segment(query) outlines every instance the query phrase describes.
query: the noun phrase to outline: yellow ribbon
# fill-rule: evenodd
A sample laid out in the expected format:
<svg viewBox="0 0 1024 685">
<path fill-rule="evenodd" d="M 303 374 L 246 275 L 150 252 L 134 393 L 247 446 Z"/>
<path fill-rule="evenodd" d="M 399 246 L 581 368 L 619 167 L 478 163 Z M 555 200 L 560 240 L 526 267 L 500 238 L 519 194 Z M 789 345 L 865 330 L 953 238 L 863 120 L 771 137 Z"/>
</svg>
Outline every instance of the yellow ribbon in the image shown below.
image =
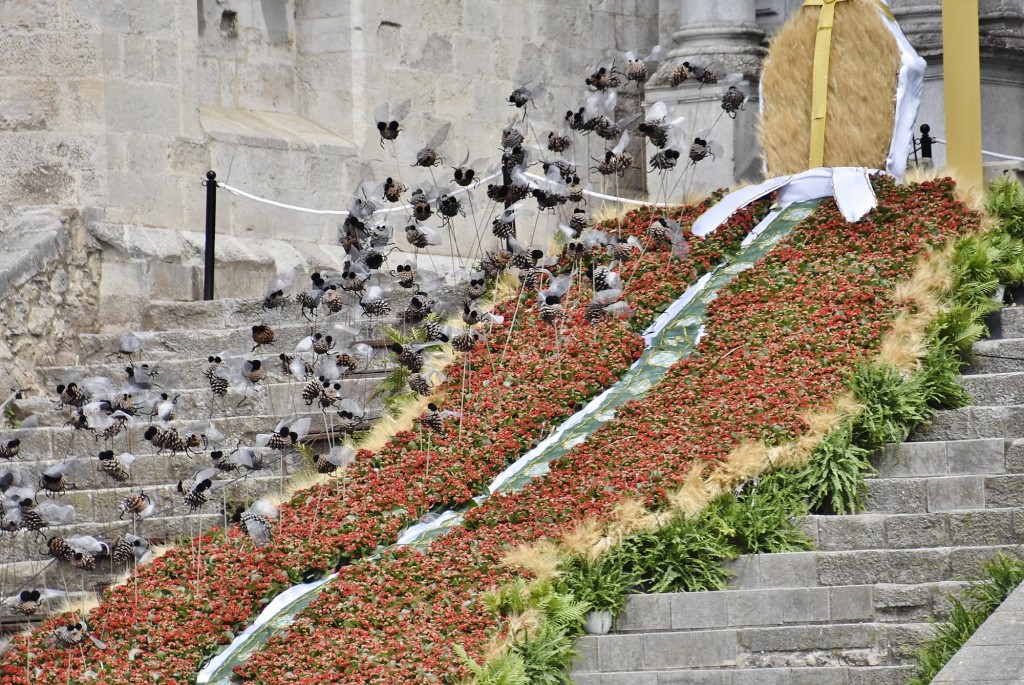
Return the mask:
<svg viewBox="0 0 1024 685">
<path fill-rule="evenodd" d="M 814 6 L 822 7 L 818 17 L 814 56 L 812 82 L 812 95 L 810 133 L 809 168 L 824 166 L 824 153 L 827 112 L 828 82 L 830 56 L 835 13 L 835 4 L 844 0 L 805 0 L 803 7 Z M 895 19 L 887 6 L 880 0 L 874 0 L 879 9 L 891 19 Z"/>
</svg>

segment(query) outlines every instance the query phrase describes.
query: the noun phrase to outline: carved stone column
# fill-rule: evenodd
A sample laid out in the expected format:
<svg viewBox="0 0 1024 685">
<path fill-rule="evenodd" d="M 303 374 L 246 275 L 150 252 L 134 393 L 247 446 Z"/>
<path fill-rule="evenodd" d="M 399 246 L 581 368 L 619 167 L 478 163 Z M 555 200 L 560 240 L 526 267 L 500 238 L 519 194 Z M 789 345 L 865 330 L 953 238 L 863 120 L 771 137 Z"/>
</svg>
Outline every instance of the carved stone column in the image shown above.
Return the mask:
<svg viewBox="0 0 1024 685">
<path fill-rule="evenodd" d="M 662 0 L 659 10 L 664 20 L 674 22 L 678 28 L 671 32 L 671 45 L 667 45 L 668 55 L 644 92 L 645 107 L 649 107 L 659 101 L 665 102 L 674 117 L 685 116 L 684 128 L 685 140 L 678 166 L 663 179 L 658 172 L 648 173 L 648 187 L 652 195 L 660 188 L 675 189 L 670 198 L 674 202 L 687 192 L 712 189 L 731 185 L 739 179 L 752 180 L 759 177 L 761 167 L 755 134 L 758 107 L 757 84 L 762 62 L 768 51 L 763 44 L 765 35 L 756 22 L 756 0 Z M 722 96 L 731 84 L 701 85 L 692 80 L 674 88 L 667 84 L 666 79 L 671 70 L 684 61 L 706 65 L 719 61 L 723 65 L 722 74 L 741 74 L 751 98 L 735 119 L 725 116 L 721 107 Z M 696 133 L 714 127 L 708 139 L 722 146 L 722 151 L 715 159 L 707 158 L 687 171 L 687 150 Z M 645 162 L 656 151 L 648 145 Z"/>
<path fill-rule="evenodd" d="M 767 49 L 762 45 L 765 35 L 756 22 L 756 0 L 734 0 L 709 2 L 705 0 L 667 0 L 676 6 L 671 14 L 677 17 L 678 27 L 671 35 L 673 44 L 670 48 L 667 63 L 672 64 L 686 60 L 721 61 L 729 73 L 742 73 L 749 78 L 756 79 Z"/>
</svg>

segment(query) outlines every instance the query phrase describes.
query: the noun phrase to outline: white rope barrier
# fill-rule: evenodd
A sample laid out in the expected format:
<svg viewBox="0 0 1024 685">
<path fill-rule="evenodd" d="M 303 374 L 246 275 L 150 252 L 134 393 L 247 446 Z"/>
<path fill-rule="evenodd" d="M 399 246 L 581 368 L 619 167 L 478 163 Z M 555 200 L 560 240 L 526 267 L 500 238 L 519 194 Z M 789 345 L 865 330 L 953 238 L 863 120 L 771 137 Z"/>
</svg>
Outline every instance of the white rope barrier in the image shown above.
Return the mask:
<svg viewBox="0 0 1024 685">
<path fill-rule="evenodd" d="M 340 216 L 347 216 L 351 213 L 347 210 L 321 210 L 289 204 L 261 197 L 217 180 L 217 186 L 232 194 L 257 202 L 283 209 L 317 215 Z M 661 208 L 675 206 L 667 203 L 654 203 L 628 198 L 614 196 L 588 190 L 583 190 L 584 194 L 588 196 L 620 203 L 641 206 L 653 206 Z M 490 181 L 499 176 L 501 172 L 496 172 L 475 182 L 472 186 L 463 187 L 453 191 L 451 195 L 467 192 L 472 189 Z M 401 205 L 376 210 L 380 213 L 390 213 L 411 210 L 413 205 Z M 538 181 L 547 181 L 548 178 L 531 173 L 524 173 L 526 177 Z"/>
<path fill-rule="evenodd" d="M 351 213 L 347 210 L 321 210 L 284 203 L 257 196 L 222 182 L 218 181 L 217 186 L 232 194 L 246 198 L 254 201 L 284 209 L 318 215 L 347 216 Z M 461 187 L 449 194 L 454 195 L 466 192 L 499 176 L 501 172 L 496 172 L 475 182 L 472 186 Z M 377 210 L 378 213 L 389 213 L 412 210 L 412 205 L 401 205 Z"/>
<path fill-rule="evenodd" d="M 988 151 L 983 149 L 981 151 L 983 155 L 999 159 L 1011 161 L 1019 161 L 1024 162 L 1024 157 L 1014 156 Z M 933 138 L 934 141 L 942 144 L 946 144 L 946 140 L 939 138 Z"/>
</svg>

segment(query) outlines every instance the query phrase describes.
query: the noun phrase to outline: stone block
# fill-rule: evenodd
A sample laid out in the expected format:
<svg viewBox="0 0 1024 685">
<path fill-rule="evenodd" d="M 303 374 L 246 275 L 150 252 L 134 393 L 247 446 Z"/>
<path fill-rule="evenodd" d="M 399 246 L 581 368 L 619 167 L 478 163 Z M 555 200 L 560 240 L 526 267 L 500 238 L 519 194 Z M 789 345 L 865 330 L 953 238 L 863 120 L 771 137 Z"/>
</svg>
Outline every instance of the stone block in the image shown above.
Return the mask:
<svg viewBox="0 0 1024 685">
<path fill-rule="evenodd" d="M 763 588 L 784 587 L 804 587 L 817 585 L 817 571 L 816 567 L 817 553 L 813 552 L 797 552 L 793 553 L 767 554 L 759 555 L 758 569 L 759 573 L 759 587 Z"/>
<path fill-rule="evenodd" d="M 1003 473 L 1005 469 L 1005 442 L 1003 438 L 958 441 L 951 441 L 946 444 L 947 453 L 948 473 L 953 474 L 976 474 Z"/>
<path fill-rule="evenodd" d="M 581 672 L 579 673 L 595 672 L 599 670 L 598 665 L 598 643 L 599 637 L 595 636 L 583 636 L 576 641 L 574 648 L 577 652 L 577 656 L 572 665 L 572 673 Z"/>
<path fill-rule="evenodd" d="M 100 32 L 83 31 L 75 33 L 75 39 L 70 41 L 65 33 L 55 32 L 47 34 L 45 39 L 47 50 L 46 61 L 37 65 L 37 70 L 59 78 L 100 76 L 103 50 Z"/>
<path fill-rule="evenodd" d="M 828 596 L 829 620 L 836 621 L 853 621 L 866 620 L 874 614 L 874 600 L 873 587 L 867 585 L 851 586 L 840 586 L 828 588 Z"/>
<path fill-rule="evenodd" d="M 598 670 L 602 672 L 643 670 L 645 660 L 644 655 L 645 635 L 606 635 L 598 637 Z"/>
<path fill-rule="evenodd" d="M 139 170 L 108 172 L 109 197 L 108 216 L 109 221 L 150 226 L 181 226 L 183 218 L 183 208 L 186 202 L 186 198 L 181 187 L 167 183 L 167 176 L 145 173 Z M 200 201 L 197 197 L 192 201 Z"/>
<path fill-rule="evenodd" d="M 727 627 L 728 617 L 726 606 L 726 598 L 729 593 L 719 592 L 692 592 L 671 595 L 671 629 L 696 629 Z"/>
<path fill-rule="evenodd" d="M 1006 452 L 1005 459 L 1006 471 L 1010 473 L 1024 473 L 1024 439 L 1011 439 L 1006 441 Z"/>
<path fill-rule="evenodd" d="M 707 631 L 676 633 L 656 633 L 643 635 L 644 645 L 644 668 L 650 670 L 699 667 L 717 667 L 732 666 L 736 664 L 737 648 L 737 630 L 713 630 Z"/>
<path fill-rule="evenodd" d="M 893 624 L 888 626 L 885 637 L 889 657 L 892 661 L 897 663 L 910 661 L 916 658 L 920 646 L 934 635 L 934 624 L 929 623 Z"/>
<path fill-rule="evenodd" d="M 633 595 L 628 597 L 623 610 L 615 619 L 614 628 L 616 632 L 625 632 L 666 630 L 672 627 L 671 611 L 672 595 L 662 594 L 652 595 Z"/>
<path fill-rule="evenodd" d="M 949 578 L 949 548 L 937 548 L 933 549 L 901 550 L 891 550 L 886 552 L 887 574 L 883 582 L 914 584 L 942 580 Z"/>
<path fill-rule="evenodd" d="M 866 515 L 864 516 L 826 516 L 818 517 L 818 532 L 819 548 L 824 551 L 835 550 L 875 549 L 884 547 L 885 537 L 884 519 L 878 517 Z"/>
<path fill-rule="evenodd" d="M 820 548 L 818 533 L 818 516 L 802 516 L 791 520 L 794 527 L 807 535 L 811 542 L 813 548 Z"/>
<path fill-rule="evenodd" d="M 1024 337 L 1024 307 L 1013 306 L 1011 307 L 1004 307 L 1000 312 L 1001 325 L 1003 337 L 1008 338 L 1020 338 Z"/>
<path fill-rule="evenodd" d="M 947 471 L 947 443 L 943 441 L 928 441 L 924 442 L 910 442 L 888 447 L 879 454 L 877 466 L 880 477 L 900 477 L 945 475 Z"/>
<path fill-rule="evenodd" d="M 871 512 L 900 513 L 912 513 L 927 510 L 927 492 L 926 479 L 896 478 L 888 479 L 867 479 L 868 494 L 866 504 L 866 509 Z"/>
<path fill-rule="evenodd" d="M 173 86 L 124 80 L 109 80 L 105 91 L 106 121 L 111 130 L 126 132 L 133 131 L 166 135 L 175 133 L 179 130 L 177 95 Z"/>
<path fill-rule="evenodd" d="M 739 590 L 756 589 L 760 587 L 759 564 L 760 555 L 742 555 L 739 559 L 723 562 L 723 568 L 732 575 L 729 584 L 730 588 Z"/>
<path fill-rule="evenodd" d="M 887 559 L 886 552 L 866 550 L 854 552 L 837 552 L 825 553 L 818 555 L 817 566 L 817 582 L 807 585 L 851 585 L 884 582 L 888 576 Z"/>
<path fill-rule="evenodd" d="M 984 488 L 985 504 L 987 508 L 1017 507 L 1024 506 L 1024 476 L 1017 474 L 989 476 L 984 478 Z"/>
<path fill-rule="evenodd" d="M 642 673 L 629 672 L 625 673 L 602 673 L 600 681 L 601 685 L 658 685 L 658 678 L 656 673 Z"/>
<path fill-rule="evenodd" d="M 915 430 L 910 439 L 914 441 L 935 441 L 958 440 L 976 437 L 971 425 L 971 415 L 968 408 L 938 411 L 930 423 Z"/>
<path fill-rule="evenodd" d="M 934 601 L 934 593 L 930 586 L 922 585 L 896 585 L 885 583 L 873 587 L 873 604 L 880 612 L 901 615 L 915 613 L 922 609 L 930 611 Z"/>
<path fill-rule="evenodd" d="M 784 623 L 819 623 L 828 621 L 830 617 L 830 588 L 807 588 L 805 589 L 791 589 L 780 592 L 782 603 L 782 619 Z"/>
<path fill-rule="evenodd" d="M 978 406 L 970 408 L 972 425 L 972 431 L 974 437 L 985 438 L 1015 438 L 1024 437 L 1024 407 L 1016 406 L 986 407 Z"/>
<path fill-rule="evenodd" d="M 778 625 L 783 623 L 783 603 L 781 593 L 776 590 L 767 589 L 763 590 L 753 590 L 727 593 L 727 609 L 728 625 L 731 627 L 757 625 Z"/>
<path fill-rule="evenodd" d="M 60 0 L 38 0 L 38 2 L 26 3 L 5 3 L 0 6 L 0 21 L 5 27 L 22 29 L 29 28 L 43 28 L 52 25 L 54 17 L 60 14 Z"/>
<path fill-rule="evenodd" d="M 952 548 L 949 553 L 949 579 L 967 579 L 977 577 L 980 573 L 983 565 L 1000 553 L 1019 559 L 1024 559 L 1024 549 L 1018 546 L 1002 546 L 998 547 L 970 547 Z"/>
<path fill-rule="evenodd" d="M 931 682 L 935 685 L 958 685 L 962 683 L 977 683 L 987 685 L 1009 685 L 1020 682 L 1021 675 L 1024 670 L 1024 656 L 1019 648 L 1007 649 L 1007 645 L 965 645 L 966 649 L 954 657 Z"/>
<path fill-rule="evenodd" d="M 885 532 L 886 546 L 890 548 L 910 548 L 943 546 L 949 544 L 949 534 L 946 524 L 946 518 L 941 514 L 911 514 L 886 517 L 885 522 Z"/>
<path fill-rule="evenodd" d="M 657 685 L 733 685 L 737 682 L 735 669 L 719 670 L 710 670 L 703 669 L 690 671 L 665 671 L 657 672 Z"/>
<path fill-rule="evenodd" d="M 295 25 L 297 50 L 304 55 L 313 55 L 335 53 L 346 53 L 352 49 L 350 24 L 347 16 L 336 14 L 334 16 L 308 17 L 298 20 Z"/>
<path fill-rule="evenodd" d="M 738 644 L 741 650 L 749 652 L 793 652 L 797 651 L 868 648 L 877 644 L 880 630 L 877 624 L 842 624 L 840 625 L 808 626 L 787 626 L 771 628 L 753 628 L 739 631 Z"/>
<path fill-rule="evenodd" d="M 1015 544 L 1020 542 L 1013 526 L 1013 515 L 1017 512 L 1007 509 L 985 510 L 961 512 L 952 512 L 948 514 L 950 536 L 952 544 L 957 545 L 969 546 Z"/>
<path fill-rule="evenodd" d="M 196 279 L 197 274 L 193 267 L 164 262 L 153 262 L 150 269 L 151 283 L 151 296 L 166 300 L 189 301 L 201 296 L 201 276 Z"/>
<path fill-rule="evenodd" d="M 928 511 L 933 512 L 950 511 L 968 509 L 983 509 L 985 505 L 984 480 L 982 476 L 949 476 L 951 477 L 929 479 L 927 483 Z"/>
</svg>

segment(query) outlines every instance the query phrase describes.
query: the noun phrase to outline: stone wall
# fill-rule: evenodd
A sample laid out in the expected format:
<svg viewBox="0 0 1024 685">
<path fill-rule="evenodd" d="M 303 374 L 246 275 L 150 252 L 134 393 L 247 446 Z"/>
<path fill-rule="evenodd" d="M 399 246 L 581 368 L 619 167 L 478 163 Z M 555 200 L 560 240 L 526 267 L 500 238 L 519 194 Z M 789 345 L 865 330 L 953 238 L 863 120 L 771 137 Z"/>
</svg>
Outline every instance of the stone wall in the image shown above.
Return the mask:
<svg viewBox="0 0 1024 685">
<path fill-rule="evenodd" d="M 76 364 L 76 337 L 79 330 L 95 330 L 100 277 L 99 251 L 88 239 L 81 215 L 73 211 L 39 210 L 24 214 L 0 231 L 0 241 L 5 246 L 0 258 L 0 319 L 3 323 L 0 339 L 0 394 L 6 399 L 9 388 L 37 388 L 36 366 Z"/>
<path fill-rule="evenodd" d="M 0 0 L 0 42 L 7 58 L 0 86 L 0 225 L 33 207 L 54 205 L 79 210 L 97 237 L 165 231 L 200 232 L 204 222 L 204 172 L 213 167 L 220 180 L 277 201 L 318 208 L 345 209 L 361 180 L 380 179 L 400 168 L 408 185 L 445 180 L 448 171 L 409 169 L 413 155 L 444 121 L 454 125 L 442 155 L 447 163 L 499 155 L 498 133 L 518 111 L 507 104 L 508 93 L 525 82 L 544 85 L 528 115 L 540 139 L 560 125 L 565 110 L 581 105 L 584 78 L 600 57 L 662 43 L 677 60 L 689 54 L 717 56 L 755 77 L 759 58 L 778 24 L 801 4 L 796 0 L 740 0 L 713 4 L 698 0 L 605 0 L 515 3 L 499 0 L 390 0 L 204 0 L 154 3 L 147 0 Z M 1019 109 L 1024 0 L 982 0 L 985 147 L 1018 154 L 1024 149 L 1024 133 L 1005 112 Z M 339 219 L 276 209 L 220 194 L 217 231 L 240 240 L 262 262 L 275 262 L 275 240 L 304 245 L 336 244 Z M 942 137 L 938 0 L 893 0 L 893 8 L 932 64 L 922 117 Z M 757 105 L 753 103 L 720 137 L 725 157 L 700 169 L 690 189 L 721 185 L 757 172 L 752 132 Z M 125 291 L 127 277 L 149 279 L 151 297 L 175 300 L 197 292 L 192 285 L 164 291 L 153 271 L 122 268 L 133 260 L 175 263 L 163 250 L 132 254 L 115 240 L 105 245 L 103 293 Z M 395 149 L 380 147 L 371 113 L 379 102 L 412 99 L 412 109 Z M 692 108 L 691 128 L 719 114 L 716 90 L 681 91 L 674 95 L 683 109 Z M 609 180 L 603 190 L 639 195 L 647 182 L 639 173 L 617 185 Z M 639 108 L 642 90 L 621 88 L 622 112 Z M 453 244 L 471 242 L 478 227 L 458 221 Z M 581 166 L 604 149 L 596 138 L 575 154 Z M 248 294 L 254 280 L 246 278 L 219 295 Z M 138 314 L 111 308 L 111 322 L 140 320 Z M 649 156 L 636 144 L 635 157 Z"/>
</svg>

